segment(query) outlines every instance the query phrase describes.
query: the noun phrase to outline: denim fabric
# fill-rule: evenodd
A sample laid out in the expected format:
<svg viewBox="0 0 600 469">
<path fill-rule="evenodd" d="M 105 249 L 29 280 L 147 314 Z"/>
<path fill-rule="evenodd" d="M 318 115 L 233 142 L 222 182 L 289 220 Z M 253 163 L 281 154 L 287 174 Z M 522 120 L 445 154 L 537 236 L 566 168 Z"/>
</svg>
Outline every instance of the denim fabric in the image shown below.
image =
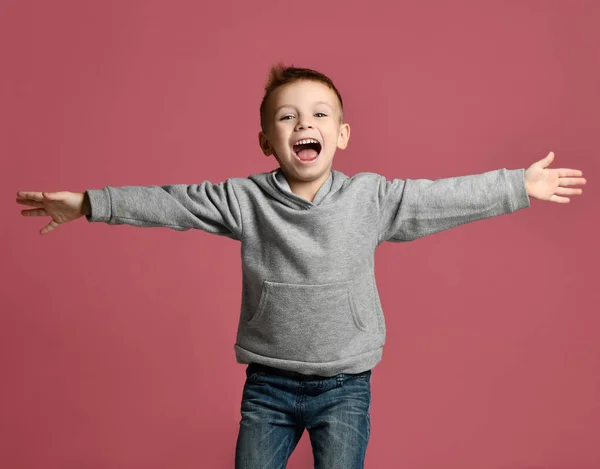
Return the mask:
<svg viewBox="0 0 600 469">
<path fill-rule="evenodd" d="M 241 406 L 241 422 L 236 446 L 235 469 L 283 469 L 306 428 L 308 432 L 313 450 L 315 469 L 362 469 L 370 434 L 370 417 L 369 413 L 371 400 L 370 384 L 371 370 L 356 374 L 340 374 L 330 377 L 289 372 L 253 363 L 247 367 Z"/>
</svg>

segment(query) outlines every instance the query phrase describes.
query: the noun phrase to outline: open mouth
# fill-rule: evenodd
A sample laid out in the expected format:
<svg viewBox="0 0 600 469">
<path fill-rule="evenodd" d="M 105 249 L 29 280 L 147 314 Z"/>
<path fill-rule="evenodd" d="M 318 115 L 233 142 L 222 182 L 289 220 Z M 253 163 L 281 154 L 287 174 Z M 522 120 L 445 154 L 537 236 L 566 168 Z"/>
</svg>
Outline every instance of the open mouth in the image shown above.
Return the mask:
<svg viewBox="0 0 600 469">
<path fill-rule="evenodd" d="M 313 141 L 293 145 L 293 151 L 298 160 L 302 162 L 310 162 L 316 160 L 320 154 L 322 147 L 318 141 L 311 139 Z"/>
</svg>

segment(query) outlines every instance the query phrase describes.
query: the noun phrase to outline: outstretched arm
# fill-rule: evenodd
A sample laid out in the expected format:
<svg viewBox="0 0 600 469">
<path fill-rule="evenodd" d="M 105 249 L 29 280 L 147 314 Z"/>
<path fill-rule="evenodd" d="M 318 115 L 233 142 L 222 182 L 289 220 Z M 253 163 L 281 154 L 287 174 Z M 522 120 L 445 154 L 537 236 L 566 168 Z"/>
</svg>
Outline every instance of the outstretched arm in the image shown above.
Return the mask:
<svg viewBox="0 0 600 469">
<path fill-rule="evenodd" d="M 409 241 L 436 233 L 467 223 L 516 211 L 530 206 L 530 197 L 560 203 L 570 202 L 567 195 L 578 195 L 582 193 L 581 189 L 568 187 L 585 184 L 581 171 L 572 169 L 548 169 L 547 166 L 554 160 L 554 153 L 550 152 L 544 159 L 536 162 L 527 169 L 508 170 L 502 169 L 479 174 L 440 179 L 433 181 L 425 179 L 407 180 L 396 179 L 388 181 L 381 177 L 379 187 L 379 242 L 388 241 L 396 242 Z"/>
<path fill-rule="evenodd" d="M 551 164 L 554 159 L 554 153 L 550 152 L 545 158 L 532 164 L 525 172 L 526 187 L 528 195 L 539 200 L 548 201 L 559 203 L 569 203 L 570 199 L 564 196 L 571 195 L 582 195 L 582 189 L 576 188 L 569 188 L 569 186 L 583 185 L 587 181 L 582 177 L 582 171 L 573 169 L 560 168 L 558 169 L 550 169 L 546 167 Z"/>
<path fill-rule="evenodd" d="M 241 240 L 242 223 L 241 213 L 233 185 L 233 180 L 228 180 L 214 185 L 208 181 L 189 185 L 139 186 L 107 187 L 97 190 L 87 190 L 84 194 L 65 191 L 57 192 L 34 192 L 20 191 L 17 195 L 17 203 L 36 208 L 22 211 L 23 216 L 48 216 L 52 219 L 39 233 L 45 234 L 55 229 L 61 224 L 85 216 L 89 222 L 102 222 L 114 225 L 123 224 L 142 227 L 168 227 L 176 230 L 199 229 L 211 233 Z"/>
</svg>

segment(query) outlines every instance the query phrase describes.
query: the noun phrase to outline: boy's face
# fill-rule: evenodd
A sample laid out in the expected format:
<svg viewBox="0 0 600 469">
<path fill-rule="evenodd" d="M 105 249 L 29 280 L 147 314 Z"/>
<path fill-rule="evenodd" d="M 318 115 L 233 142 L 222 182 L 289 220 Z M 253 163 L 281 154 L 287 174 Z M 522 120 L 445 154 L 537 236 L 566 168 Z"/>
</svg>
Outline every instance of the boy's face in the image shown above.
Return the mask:
<svg viewBox="0 0 600 469">
<path fill-rule="evenodd" d="M 349 140 L 350 126 L 341 122 L 341 108 L 335 92 L 326 85 L 317 81 L 301 80 L 280 87 L 270 96 L 266 105 L 266 113 L 265 132 L 259 132 L 259 143 L 265 155 L 274 155 L 288 181 L 300 182 L 325 181 L 329 175 L 336 149 L 345 149 Z M 297 142 L 304 139 L 315 139 L 318 143 L 297 146 Z"/>
</svg>

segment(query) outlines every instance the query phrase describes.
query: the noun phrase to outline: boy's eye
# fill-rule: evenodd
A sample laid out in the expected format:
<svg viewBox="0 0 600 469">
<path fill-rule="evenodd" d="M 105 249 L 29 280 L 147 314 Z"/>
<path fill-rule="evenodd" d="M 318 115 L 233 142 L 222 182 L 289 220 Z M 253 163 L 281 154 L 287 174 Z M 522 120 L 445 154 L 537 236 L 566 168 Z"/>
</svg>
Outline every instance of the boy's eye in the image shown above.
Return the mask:
<svg viewBox="0 0 600 469">
<path fill-rule="evenodd" d="M 286 118 L 292 118 L 295 116 L 291 115 L 285 115 L 287 116 L 283 116 L 280 120 L 289 120 Z M 317 113 L 315 115 L 317 116 L 322 115 L 320 116 L 326 117 L 327 115 L 323 113 Z"/>
</svg>

